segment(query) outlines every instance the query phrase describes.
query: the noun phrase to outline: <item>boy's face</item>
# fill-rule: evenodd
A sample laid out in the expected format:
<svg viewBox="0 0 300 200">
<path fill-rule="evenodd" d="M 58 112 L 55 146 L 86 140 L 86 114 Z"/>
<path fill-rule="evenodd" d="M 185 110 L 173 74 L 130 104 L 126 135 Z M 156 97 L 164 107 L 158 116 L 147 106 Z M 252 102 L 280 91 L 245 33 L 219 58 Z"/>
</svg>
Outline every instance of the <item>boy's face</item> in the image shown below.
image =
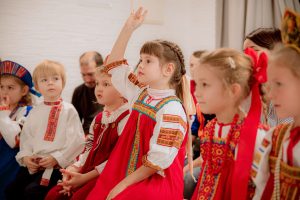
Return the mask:
<svg viewBox="0 0 300 200">
<path fill-rule="evenodd" d="M 49 102 L 57 101 L 60 97 L 63 88 L 63 84 L 61 76 L 57 74 L 48 75 L 50 74 L 46 75 L 43 75 L 37 79 L 37 88 L 44 98 L 45 101 L 51 101 Z"/>
<path fill-rule="evenodd" d="M 112 78 L 108 75 L 103 73 L 95 75 L 96 79 L 95 95 L 98 103 L 107 106 L 109 106 L 116 103 L 120 101 L 122 96 L 121 95 L 115 88 L 112 84 L 111 79 Z"/>
</svg>

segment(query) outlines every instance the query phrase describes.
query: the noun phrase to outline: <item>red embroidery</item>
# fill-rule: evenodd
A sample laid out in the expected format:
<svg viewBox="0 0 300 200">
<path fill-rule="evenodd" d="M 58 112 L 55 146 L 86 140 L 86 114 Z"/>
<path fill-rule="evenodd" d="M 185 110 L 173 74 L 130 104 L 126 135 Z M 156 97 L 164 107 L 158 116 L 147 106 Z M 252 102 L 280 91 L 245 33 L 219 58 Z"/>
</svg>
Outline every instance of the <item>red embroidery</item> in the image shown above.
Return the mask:
<svg viewBox="0 0 300 200">
<path fill-rule="evenodd" d="M 58 100 L 60 101 L 54 102 L 45 102 L 44 101 L 45 105 L 49 105 L 52 106 L 49 115 L 47 128 L 44 136 L 44 140 L 47 141 L 54 141 L 55 136 L 58 122 L 59 117 L 62 107 L 62 99 Z"/>
</svg>

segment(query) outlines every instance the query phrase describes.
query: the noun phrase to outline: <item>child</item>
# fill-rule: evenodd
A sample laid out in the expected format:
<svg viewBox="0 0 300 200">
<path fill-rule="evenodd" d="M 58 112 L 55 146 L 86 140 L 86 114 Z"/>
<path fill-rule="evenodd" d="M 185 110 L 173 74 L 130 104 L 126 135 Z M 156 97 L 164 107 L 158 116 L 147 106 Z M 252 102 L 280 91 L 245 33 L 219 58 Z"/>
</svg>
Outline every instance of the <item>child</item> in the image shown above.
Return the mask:
<svg viewBox="0 0 300 200">
<path fill-rule="evenodd" d="M 79 161 L 72 166 L 70 166 L 65 170 L 61 170 L 66 178 L 70 175 L 69 180 L 64 181 L 51 189 L 46 198 L 46 200 L 65 199 L 85 199 L 94 186 L 99 175 L 103 169 L 108 159 L 110 154 L 114 147 L 122 131 L 129 116 L 129 111 L 127 102 L 114 87 L 111 82 L 111 75 L 104 72 L 102 67 L 98 67 L 95 78 L 96 82 L 95 94 L 99 104 L 105 105 L 104 111 L 98 114 L 93 121 L 91 128 L 91 133 L 88 138 L 89 138 L 85 151 L 80 157 Z M 70 194 L 72 190 L 76 192 Z M 69 193 L 69 195 L 65 195 L 64 193 Z"/>
<path fill-rule="evenodd" d="M 6 194 L 7 199 L 43 199 L 47 193 L 49 189 L 55 185 L 61 176 L 59 171 L 59 167 L 65 167 L 71 164 L 78 154 L 81 153 L 84 147 L 84 135 L 78 115 L 74 107 L 70 104 L 61 100 L 61 93 L 65 85 L 66 79 L 64 68 L 60 63 L 46 60 L 39 64 L 35 69 L 33 73 L 33 80 L 37 90 L 44 96 L 44 102 L 35 107 L 28 116 L 23 128 L 20 139 L 20 150 L 16 157 L 18 163 L 22 166 L 14 182 L 7 187 Z"/>
<path fill-rule="evenodd" d="M 267 200 L 271 199 L 296 200 L 300 199 L 300 131 L 300 103 L 299 105 L 300 95 L 299 91 L 300 85 L 300 35 L 298 31 L 300 27 L 300 14 L 293 13 L 292 11 L 286 11 L 284 15 L 282 30 L 283 41 L 287 46 L 282 47 L 272 54 L 269 64 L 268 71 L 268 79 L 270 87 L 270 91 L 268 95 L 272 102 L 279 117 L 284 118 L 290 116 L 294 118 L 293 123 L 279 125 L 268 133 L 261 144 L 253 162 L 253 178 L 256 188 L 254 199 L 260 199 Z"/>
<path fill-rule="evenodd" d="M 252 64 L 251 59 L 241 53 L 231 49 L 219 49 L 202 57 L 200 64 L 194 71 L 194 77 L 196 84 L 196 98 L 203 112 L 209 114 L 215 114 L 216 118 L 210 121 L 206 126 L 200 136 L 201 148 L 201 156 L 194 161 L 194 166 L 201 166 L 201 170 L 197 186 L 192 199 L 246 199 L 248 180 L 250 176 L 250 170 L 255 144 L 255 140 L 259 142 L 264 135 L 264 130 L 257 130 L 260 114 L 260 101 L 258 89 L 258 81 L 252 78 L 252 73 L 257 70 L 251 68 Z M 245 114 L 241 111 L 240 106 L 241 102 L 248 96 L 252 89 L 252 105 L 247 118 L 245 120 Z M 259 76 L 258 80 L 266 78 Z M 263 67 L 266 67 L 266 63 Z"/>
<path fill-rule="evenodd" d="M 15 159 L 15 157 L 19 149 L 19 135 L 23 126 L 27 116 L 32 107 L 32 101 L 30 91 L 35 94 L 38 94 L 32 89 L 33 87 L 32 78 L 29 71 L 25 68 L 17 63 L 10 61 L 3 61 L 0 66 L 0 75 L 1 73 L 0 82 L 0 155 L 1 159 L 0 166 L 0 199 L 4 199 L 4 189 L 10 182 L 14 180 L 19 169 L 19 166 Z"/>
<path fill-rule="evenodd" d="M 244 49 L 251 48 L 257 52 L 259 54 L 263 52 L 267 53 L 269 55 L 273 50 L 276 45 L 282 43 L 281 34 L 279 29 L 275 28 L 258 28 L 250 33 L 245 37 L 244 44 Z M 266 85 L 262 84 L 260 88 L 261 90 L 263 105 L 263 112 L 264 114 L 261 121 L 264 124 L 270 127 L 274 127 L 279 124 L 284 123 L 289 123 L 293 121 L 293 119 L 289 117 L 290 118 L 279 119 L 275 112 L 275 108 L 267 97 L 266 92 L 267 94 L 267 89 Z"/>
<path fill-rule="evenodd" d="M 112 83 L 128 100 L 133 107 L 130 116 L 121 136 L 94 188 L 89 195 L 87 199 L 161 199 L 183 199 L 183 166 L 184 162 L 187 124 L 187 116 L 180 101 L 185 97 L 185 93 L 190 95 L 188 82 L 183 80 L 185 69 L 183 56 L 178 46 L 170 42 L 158 40 L 145 43 L 140 51 L 141 60 L 138 67 L 136 77 L 123 59 L 124 53 L 129 39 L 134 30 L 143 22 L 146 12 L 141 8 L 136 12 L 131 14 L 124 26 L 113 48 L 107 63 L 109 63 L 106 68 L 112 76 Z M 187 86 L 184 90 L 182 84 Z M 147 86 L 143 88 L 142 84 Z"/>
</svg>

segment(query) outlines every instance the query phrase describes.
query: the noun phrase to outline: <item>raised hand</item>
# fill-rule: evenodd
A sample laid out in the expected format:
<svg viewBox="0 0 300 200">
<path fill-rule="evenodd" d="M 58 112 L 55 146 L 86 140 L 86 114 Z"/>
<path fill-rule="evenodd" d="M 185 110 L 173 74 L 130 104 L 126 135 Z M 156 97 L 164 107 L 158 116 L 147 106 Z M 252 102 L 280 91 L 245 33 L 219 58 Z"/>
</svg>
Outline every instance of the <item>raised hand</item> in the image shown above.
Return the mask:
<svg viewBox="0 0 300 200">
<path fill-rule="evenodd" d="M 144 7 L 139 7 L 139 9 L 135 12 L 133 11 L 128 18 L 125 24 L 125 26 L 132 29 L 133 30 L 134 30 L 140 26 L 143 22 L 146 16 L 147 12 L 148 11 L 143 8 Z"/>
</svg>

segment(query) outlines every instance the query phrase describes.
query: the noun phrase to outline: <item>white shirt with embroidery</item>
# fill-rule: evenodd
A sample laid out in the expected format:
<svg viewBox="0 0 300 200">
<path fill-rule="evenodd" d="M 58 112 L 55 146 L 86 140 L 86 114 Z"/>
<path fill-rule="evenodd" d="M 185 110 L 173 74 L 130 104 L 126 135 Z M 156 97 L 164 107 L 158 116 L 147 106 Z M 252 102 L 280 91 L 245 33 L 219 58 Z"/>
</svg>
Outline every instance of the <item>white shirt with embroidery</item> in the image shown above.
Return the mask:
<svg viewBox="0 0 300 200">
<path fill-rule="evenodd" d="M 81 168 L 84 164 L 86 160 L 95 141 L 94 140 L 94 129 L 93 129 L 97 115 L 93 120 L 91 124 L 89 134 L 88 134 L 86 143 L 85 150 L 82 154 L 80 154 L 78 161 L 73 164 L 75 166 L 79 168 Z M 105 125 L 107 125 L 116 121 L 120 115 L 126 111 L 126 110 L 130 110 L 128 104 L 125 104 L 110 114 L 109 116 L 105 115 L 105 107 L 102 116 L 101 123 Z M 121 120 L 118 124 L 117 130 L 118 132 L 119 137 L 120 136 L 122 132 L 129 117 L 129 114 Z M 104 168 L 107 162 L 107 160 L 94 168 L 98 171 L 99 175 L 100 174 Z"/>
<path fill-rule="evenodd" d="M 149 142 L 150 142 L 149 150 L 146 156 L 147 161 L 151 163 L 149 167 L 154 167 L 159 170 L 157 174 L 163 175 L 163 170 L 169 167 L 173 162 L 178 153 L 179 148 L 185 136 L 187 129 L 187 117 L 181 103 L 177 101 L 171 101 L 164 105 L 156 114 L 156 124 L 153 131 L 153 134 Z M 112 82 L 114 86 L 128 101 L 131 108 L 143 90 L 147 88 L 148 96 L 144 99 L 145 103 L 152 106 L 156 106 L 162 99 L 167 97 L 176 95 L 174 89 L 159 90 L 146 87 L 141 88 L 130 81 L 128 77 L 133 74 L 132 67 L 125 65 L 121 65 L 109 71 L 112 76 Z M 173 145 L 166 145 L 159 142 L 162 135 L 162 130 L 172 130 L 176 132 L 176 140 L 173 141 Z M 177 118 L 177 122 L 172 121 L 165 121 L 164 118 L 170 116 Z"/>
<path fill-rule="evenodd" d="M 256 186 L 255 194 L 253 198 L 255 200 L 259 200 L 262 196 L 266 185 L 270 175 L 269 157 L 272 147 L 272 136 L 274 131 L 276 127 L 275 127 L 268 131 L 264 139 L 265 140 L 266 140 L 268 145 L 263 145 L 261 142 L 256 153 L 259 158 L 259 160 L 254 160 L 253 162 L 253 166 L 252 168 L 257 172 L 256 176 L 252 178 Z M 290 142 L 290 138 L 289 137 L 291 129 L 291 126 L 289 126 L 285 134 L 285 140 L 283 141 L 283 145 L 281 150 L 282 152 L 282 158 L 283 162 L 287 163 L 287 149 Z M 296 167 L 300 167 L 300 142 L 298 142 L 293 149 L 293 165 Z"/>
<path fill-rule="evenodd" d="M 76 157 L 83 151 L 85 139 L 84 134 L 80 120 L 77 112 L 72 104 L 62 101 L 62 108 L 58 120 L 56 132 L 55 137 L 53 141 L 48 141 L 44 140 L 45 133 L 47 128 L 49 114 L 51 110 L 51 106 L 41 103 L 31 110 L 23 127 L 20 138 L 20 152 L 16 155 L 16 159 L 20 165 L 24 166 L 23 157 L 35 155 L 40 156 L 45 156 L 50 155 L 54 157 L 57 161 L 59 165 L 64 168 L 73 163 Z"/>
<path fill-rule="evenodd" d="M 25 115 L 27 114 L 27 106 L 23 106 L 25 107 L 19 107 L 16 112 L 15 112 L 11 118 L 10 118 L 9 114 L 10 116 L 11 111 L 9 110 L 0 111 L 0 132 L 3 138 L 8 145 L 12 148 L 16 147 L 16 143 L 19 139 L 19 135 L 21 131 L 21 126 L 23 126 L 26 119 Z"/>
</svg>

